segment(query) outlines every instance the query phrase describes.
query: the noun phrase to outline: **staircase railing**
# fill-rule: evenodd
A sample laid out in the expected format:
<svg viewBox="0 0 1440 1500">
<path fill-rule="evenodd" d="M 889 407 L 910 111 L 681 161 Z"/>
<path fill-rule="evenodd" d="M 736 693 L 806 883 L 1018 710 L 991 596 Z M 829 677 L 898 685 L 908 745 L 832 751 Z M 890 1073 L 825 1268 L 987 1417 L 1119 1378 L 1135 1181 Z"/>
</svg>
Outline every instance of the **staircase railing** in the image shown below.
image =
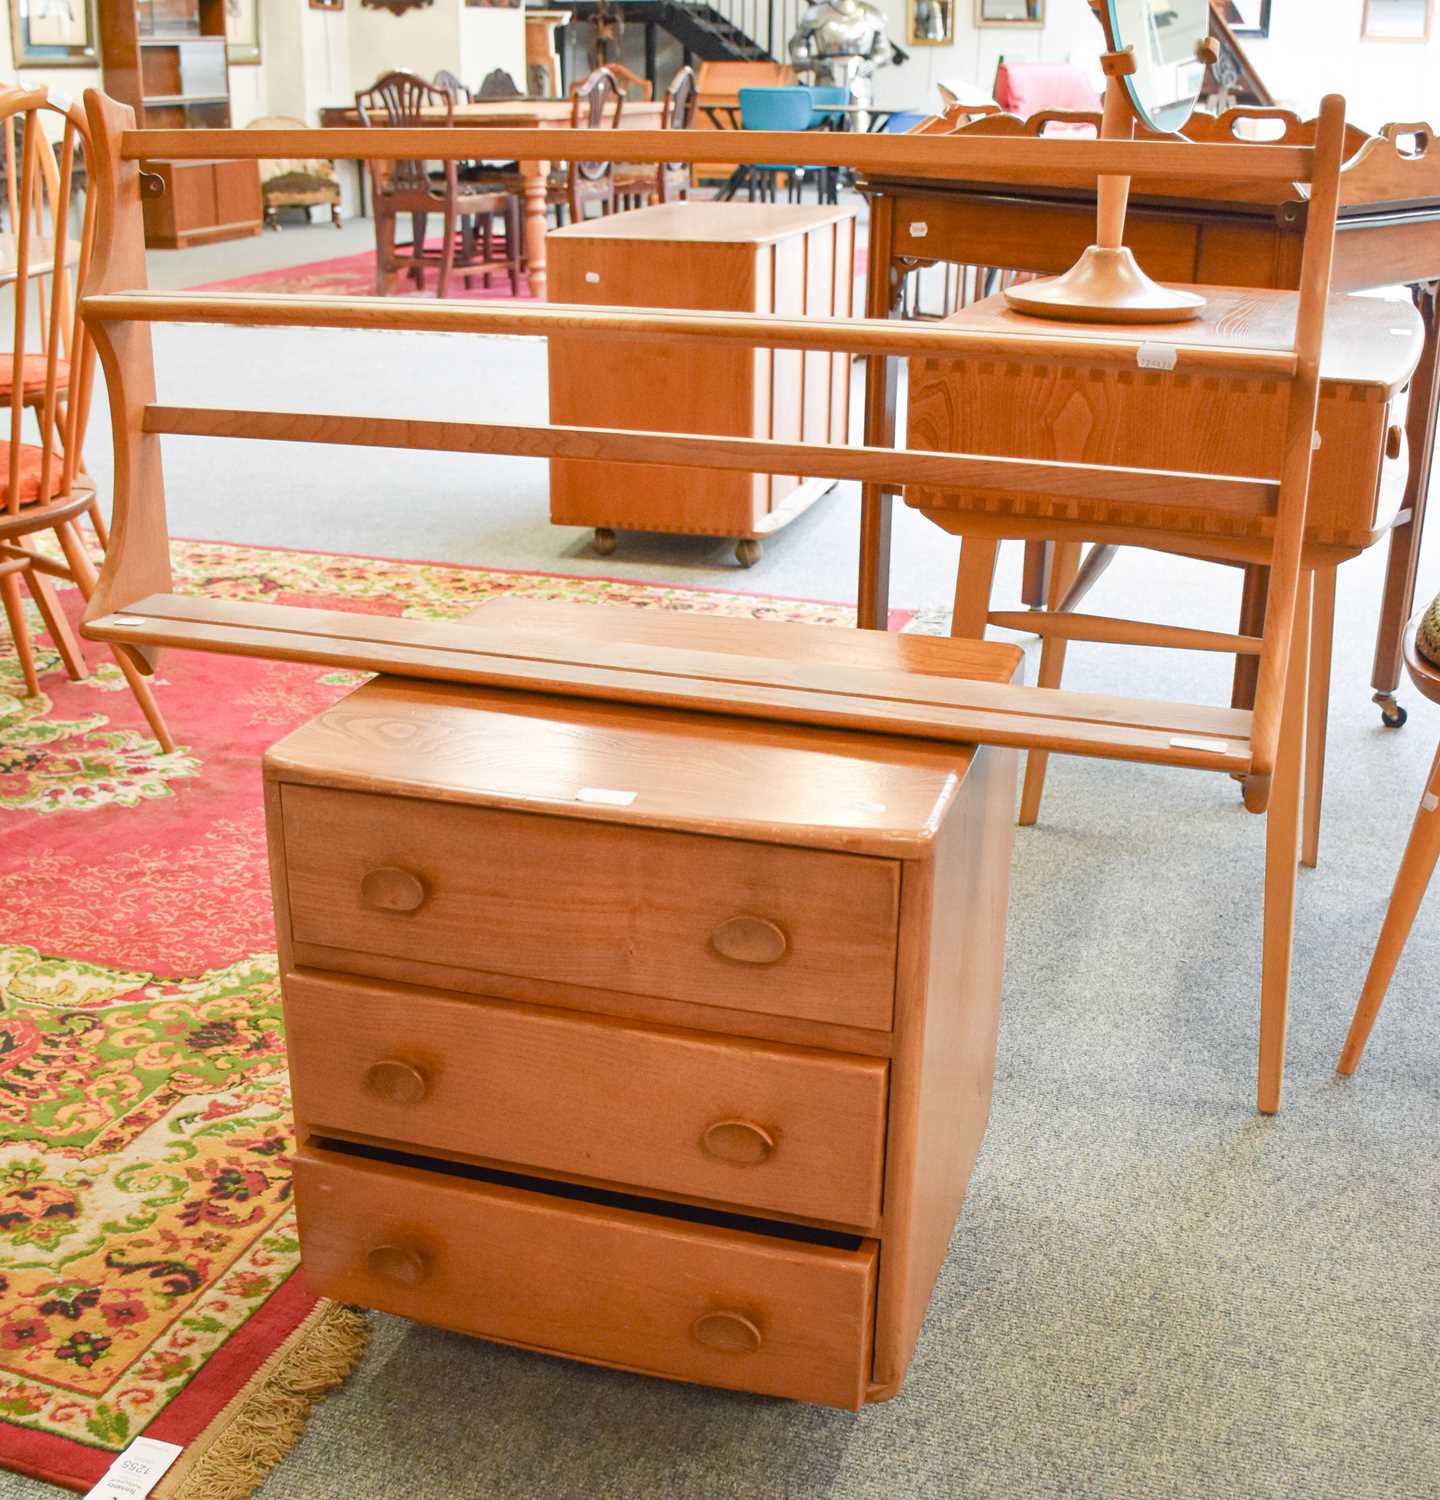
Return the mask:
<svg viewBox="0 0 1440 1500">
<path fill-rule="evenodd" d="M 788 42 L 796 29 L 800 14 L 809 0 L 681 0 L 681 3 L 694 3 L 697 9 L 707 7 L 716 12 L 776 61 L 785 61 L 788 57 Z"/>
</svg>

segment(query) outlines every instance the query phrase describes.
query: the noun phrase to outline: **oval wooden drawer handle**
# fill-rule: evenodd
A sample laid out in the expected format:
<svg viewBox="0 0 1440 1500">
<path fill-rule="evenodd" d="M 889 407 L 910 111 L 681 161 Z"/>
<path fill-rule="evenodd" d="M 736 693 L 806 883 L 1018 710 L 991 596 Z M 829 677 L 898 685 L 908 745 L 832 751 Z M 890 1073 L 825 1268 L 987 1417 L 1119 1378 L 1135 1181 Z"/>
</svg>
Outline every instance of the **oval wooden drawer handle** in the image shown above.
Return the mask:
<svg viewBox="0 0 1440 1500">
<path fill-rule="evenodd" d="M 708 1154 L 730 1163 L 749 1166 L 763 1162 L 775 1148 L 774 1138 L 762 1127 L 752 1122 L 741 1119 L 725 1119 L 712 1123 L 702 1134 L 702 1147 Z"/>
<path fill-rule="evenodd" d="M 716 927 L 711 937 L 712 946 L 720 955 L 739 962 L 762 965 L 774 964 L 784 957 L 788 947 L 787 936 L 778 925 L 766 919 L 749 915 L 738 915 L 727 920 Z"/>
<path fill-rule="evenodd" d="M 1404 435 L 1400 425 L 1391 425 L 1387 432 L 1385 452 L 1387 457 L 1393 460 L 1399 458 L 1403 450 L 1403 441 Z"/>
<path fill-rule="evenodd" d="M 405 913 L 417 910 L 426 899 L 426 889 L 419 877 L 406 870 L 391 866 L 382 866 L 368 872 L 361 881 L 361 896 L 367 905 L 378 910 Z"/>
<path fill-rule="evenodd" d="M 691 1332 L 696 1341 L 707 1347 L 727 1352 L 747 1354 L 756 1352 L 762 1344 L 762 1335 L 756 1324 L 743 1314 L 732 1311 L 715 1311 L 703 1315 L 694 1322 Z"/>
<path fill-rule="evenodd" d="M 397 1059 L 384 1059 L 369 1066 L 364 1076 L 363 1087 L 367 1093 L 388 1104 L 411 1105 L 421 1102 L 428 1092 L 428 1082 L 424 1074 L 415 1066 Z"/>
<path fill-rule="evenodd" d="M 418 1285 L 424 1281 L 428 1273 L 426 1259 L 421 1252 L 411 1247 L 390 1245 L 372 1247 L 366 1257 L 368 1272 L 379 1278 L 409 1286 Z"/>
</svg>

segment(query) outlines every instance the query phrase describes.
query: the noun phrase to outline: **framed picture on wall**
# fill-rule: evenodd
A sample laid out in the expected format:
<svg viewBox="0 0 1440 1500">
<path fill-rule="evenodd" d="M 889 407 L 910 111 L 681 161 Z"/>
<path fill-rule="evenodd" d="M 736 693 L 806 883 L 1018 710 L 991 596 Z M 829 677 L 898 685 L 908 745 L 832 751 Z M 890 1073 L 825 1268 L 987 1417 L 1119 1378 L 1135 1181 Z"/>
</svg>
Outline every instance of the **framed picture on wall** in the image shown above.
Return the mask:
<svg viewBox="0 0 1440 1500">
<path fill-rule="evenodd" d="M 977 27 L 992 26 L 1043 26 L 1045 18 L 1045 0 L 975 0 L 975 23 Z"/>
<path fill-rule="evenodd" d="M 259 20 L 260 0 L 225 0 L 226 46 L 227 61 L 232 64 L 258 64 L 261 59 Z"/>
<path fill-rule="evenodd" d="M 16 68 L 34 67 L 97 66 L 99 58 L 94 0 L 10 0 L 12 40 Z"/>
<path fill-rule="evenodd" d="M 1362 23 L 1362 38 L 1399 41 L 1426 41 L 1430 33 L 1433 5 L 1433 0 L 1364 0 Z"/>
<path fill-rule="evenodd" d="M 1225 19 L 1236 36 L 1268 37 L 1269 33 L 1272 0 L 1226 0 Z"/>
<path fill-rule="evenodd" d="M 908 40 L 913 45 L 948 45 L 954 42 L 954 0 L 908 0 Z"/>
</svg>

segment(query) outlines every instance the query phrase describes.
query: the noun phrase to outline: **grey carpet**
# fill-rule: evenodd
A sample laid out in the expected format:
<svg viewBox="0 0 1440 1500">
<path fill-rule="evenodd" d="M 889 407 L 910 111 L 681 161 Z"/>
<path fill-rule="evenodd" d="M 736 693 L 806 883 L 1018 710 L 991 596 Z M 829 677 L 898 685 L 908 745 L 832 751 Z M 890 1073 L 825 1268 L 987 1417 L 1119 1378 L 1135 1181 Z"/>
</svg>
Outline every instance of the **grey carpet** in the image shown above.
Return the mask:
<svg viewBox="0 0 1440 1500">
<path fill-rule="evenodd" d="M 1427 1500 L 1440 1493 L 1437 1189 L 1440 1185 L 1440 936 L 1432 910 L 1422 914 L 1358 1077 L 1340 1084 L 1333 1071 L 1440 723 L 1410 692 L 1411 726 L 1384 732 L 1366 687 L 1382 560 L 1378 552 L 1342 570 L 1322 868 L 1302 875 L 1286 1107 L 1271 1121 L 1253 1113 L 1263 833 L 1224 778 L 1075 760 L 1054 762 L 1041 826 L 1017 836 L 996 1100 L 972 1188 L 902 1396 L 854 1416 L 597 1370 L 375 1317 L 372 1347 L 354 1379 L 319 1409 L 301 1443 L 262 1486 L 264 1500 L 664 1497 L 668 1500 L 1053 1497 L 1069 1500 L 1257 1500 L 1268 1496 Z M 199 443 L 169 454 L 174 531 L 581 572 L 583 536 L 552 531 L 543 520 L 543 481 L 473 480 L 443 461 L 404 457 L 395 469 L 357 458 L 327 472 Z M 796 525 L 748 575 L 735 570 L 724 547 L 648 538 L 593 571 L 832 597 L 850 597 L 855 508 L 843 496 Z M 1228 571 L 1135 553 L 1093 595 L 1095 608 L 1228 628 L 1237 588 Z M 394 406 L 427 407 L 433 390 L 477 413 L 541 403 L 539 370 L 517 344 L 470 352 L 459 340 L 438 340 L 436 362 Z M 1220 698 L 1223 664 L 1197 656 L 1078 648 L 1070 683 Z M 897 536 L 896 594 L 935 627 L 946 613 L 954 546 L 908 516 Z M 343 410 L 384 366 L 358 367 L 341 336 L 310 335 L 290 349 L 324 370 L 324 397 Z M 209 376 L 175 344 L 162 352 L 162 376 L 203 400 Z M 56 1492 L 0 1475 L 0 1495 L 30 1498 Z M 256 364 L 246 376 L 259 390 L 294 373 Z M 185 332 L 199 351 L 219 359 L 219 336 Z M 1440 587 L 1440 542 L 1423 577 Z"/>
</svg>

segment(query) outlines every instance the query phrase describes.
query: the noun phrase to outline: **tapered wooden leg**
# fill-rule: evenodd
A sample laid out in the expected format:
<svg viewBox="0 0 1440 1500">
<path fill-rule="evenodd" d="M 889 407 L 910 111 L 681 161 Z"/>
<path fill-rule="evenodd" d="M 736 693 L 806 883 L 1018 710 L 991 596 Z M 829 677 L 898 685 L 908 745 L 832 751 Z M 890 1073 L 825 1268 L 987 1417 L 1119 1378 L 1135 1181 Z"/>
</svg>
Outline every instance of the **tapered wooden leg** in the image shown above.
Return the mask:
<svg viewBox="0 0 1440 1500">
<path fill-rule="evenodd" d="M 1440 751 L 1438 747 L 1395 881 L 1390 901 L 1371 963 L 1338 1064 L 1341 1075 L 1354 1074 L 1440 854 Z"/>
<path fill-rule="evenodd" d="M 953 638 L 983 639 L 986 626 L 998 550 L 998 540 L 986 537 L 968 536 L 962 539 L 950 633 Z"/>
<path fill-rule="evenodd" d="M 440 264 L 437 279 L 437 299 L 444 299 L 447 294 L 455 256 L 455 217 L 453 207 L 448 207 L 441 217 L 443 237 Z"/>
<path fill-rule="evenodd" d="M 1303 827 L 1301 863 L 1309 869 L 1317 866 L 1323 795 L 1332 659 L 1337 570 L 1331 567 L 1319 569 L 1315 572 L 1313 614 L 1311 636 L 1304 780 Z"/>
<path fill-rule="evenodd" d="M 98 542 L 102 550 L 108 550 L 109 544 L 109 536 L 108 527 L 104 519 L 97 501 L 91 504 L 87 512 Z"/>
<path fill-rule="evenodd" d="M 11 634 L 14 641 L 28 696 L 35 696 L 41 693 L 32 643 L 24 616 L 22 592 L 18 573 L 11 571 L 0 575 L 0 595 Z"/>
<path fill-rule="evenodd" d="M 1082 544 L 1073 540 L 1055 543 L 1046 599 L 1050 610 L 1057 609 L 1079 571 Z M 1019 819 L 1020 826 L 1032 826 L 1037 821 L 1048 762 L 1048 752 L 1032 750 L 1027 753 Z M 1036 686 L 1058 688 L 1062 682 L 1067 642 L 1059 637 L 1048 637 L 1043 641 Z"/>
<path fill-rule="evenodd" d="M 1028 608 L 1037 609 L 1044 607 L 1049 596 L 1049 587 L 1054 557 L 1054 544 L 1042 539 L 1032 538 L 1025 540 L 1022 579 L 1022 601 Z"/>
<path fill-rule="evenodd" d="M 151 686 L 122 652 L 111 651 L 163 753 L 174 752 L 176 745 L 157 703 Z M 55 527 L 73 577 L 87 602 L 93 593 L 97 579 L 96 571 L 73 524 L 65 522 Z"/>
<path fill-rule="evenodd" d="M 1312 573 L 1302 574 L 1295 614 L 1292 651 L 1287 673 L 1282 720 L 1266 821 L 1266 860 L 1259 1060 L 1258 1109 L 1267 1115 L 1277 1112 L 1281 1103 L 1293 946 L 1294 915 L 1299 844 L 1302 768 L 1305 731 Z"/>
<path fill-rule="evenodd" d="M 52 584 L 46 576 L 32 568 L 25 574 L 27 583 L 67 673 L 72 680 L 81 680 L 89 673 L 81 648 Z"/>
</svg>

